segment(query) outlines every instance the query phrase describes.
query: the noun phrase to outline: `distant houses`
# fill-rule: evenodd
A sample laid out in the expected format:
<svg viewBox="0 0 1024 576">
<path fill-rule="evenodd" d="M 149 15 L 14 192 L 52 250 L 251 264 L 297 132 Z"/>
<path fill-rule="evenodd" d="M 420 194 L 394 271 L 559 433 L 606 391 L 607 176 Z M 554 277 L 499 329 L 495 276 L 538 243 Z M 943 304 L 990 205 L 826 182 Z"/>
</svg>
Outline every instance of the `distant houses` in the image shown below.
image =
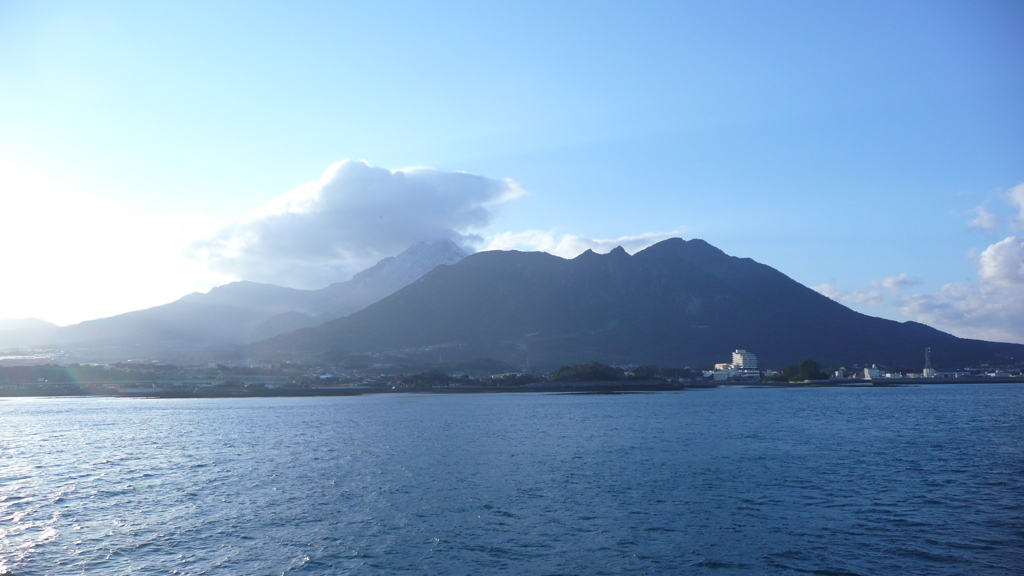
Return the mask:
<svg viewBox="0 0 1024 576">
<path fill-rule="evenodd" d="M 1024 363 L 1006 367 L 992 367 L 986 364 L 973 368 L 940 372 L 931 364 L 931 348 L 925 348 L 924 367 L 921 372 L 915 372 L 887 369 L 874 364 L 863 367 L 855 365 L 850 369 L 843 367 L 827 372 L 818 362 L 809 359 L 781 370 L 760 369 L 756 354 L 743 349 L 732 351 L 732 362 L 715 364 L 713 370 L 704 370 L 703 377 L 716 383 L 735 382 L 815 382 L 830 381 L 838 385 L 861 385 L 875 381 L 914 379 L 993 378 L 1018 378 L 1024 375 Z"/>
</svg>

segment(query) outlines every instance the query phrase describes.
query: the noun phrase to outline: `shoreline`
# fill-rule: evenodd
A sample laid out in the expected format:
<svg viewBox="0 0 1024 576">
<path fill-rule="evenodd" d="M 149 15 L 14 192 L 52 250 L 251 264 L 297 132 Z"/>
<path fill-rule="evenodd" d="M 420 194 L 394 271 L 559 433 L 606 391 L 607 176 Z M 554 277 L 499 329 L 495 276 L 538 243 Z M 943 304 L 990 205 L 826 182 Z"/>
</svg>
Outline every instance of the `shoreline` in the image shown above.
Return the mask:
<svg viewBox="0 0 1024 576">
<path fill-rule="evenodd" d="M 491 393 L 609 393 L 679 391 L 687 389 L 712 388 L 716 386 L 645 381 L 629 382 L 616 381 L 612 382 L 589 382 L 541 383 L 518 386 L 450 386 L 428 387 L 391 387 L 369 386 L 251 388 L 211 388 L 149 390 L 108 392 L 91 391 L 80 386 L 43 393 L 37 390 L 0 391 L 0 398 L 55 397 L 96 397 L 170 399 L 193 398 L 254 398 L 340 396 L 356 396 L 374 394 L 468 394 Z"/>
<path fill-rule="evenodd" d="M 1024 384 L 1024 377 L 1008 378 L 972 378 L 938 379 L 908 378 L 871 381 L 845 380 L 793 382 L 782 383 L 764 382 L 676 383 L 657 381 L 626 381 L 548 382 L 517 386 L 469 386 L 401 387 L 366 386 L 253 388 L 211 387 L 188 389 L 159 389 L 128 391 L 91 390 L 79 384 L 54 384 L 64 389 L 43 391 L 38 389 L 0 390 L 0 398 L 46 398 L 79 397 L 173 399 L 316 397 L 325 396 L 358 396 L 374 394 L 470 394 L 503 393 L 614 394 L 695 390 L 706 390 L 725 387 L 764 388 L 814 388 L 818 387 L 851 388 L 909 387 L 930 384 Z"/>
</svg>

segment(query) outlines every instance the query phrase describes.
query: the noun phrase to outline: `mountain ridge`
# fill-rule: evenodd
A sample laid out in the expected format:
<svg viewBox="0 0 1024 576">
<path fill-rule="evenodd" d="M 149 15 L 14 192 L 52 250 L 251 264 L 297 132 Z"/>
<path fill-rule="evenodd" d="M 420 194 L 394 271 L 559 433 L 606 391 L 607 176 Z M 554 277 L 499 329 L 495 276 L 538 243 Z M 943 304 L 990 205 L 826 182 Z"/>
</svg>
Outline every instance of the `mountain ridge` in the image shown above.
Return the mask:
<svg viewBox="0 0 1024 576">
<path fill-rule="evenodd" d="M 748 258 L 730 256 L 705 241 L 672 238 L 630 255 L 620 248 L 603 255 L 588 251 L 570 260 L 538 252 L 491 251 L 474 254 L 451 266 L 438 268 L 412 284 L 350 316 L 260 342 L 252 348 L 264 353 L 285 352 L 322 353 L 336 358 L 365 353 L 413 356 L 434 349 L 456 358 L 487 357 L 524 364 L 527 358 L 551 365 L 595 360 L 617 363 L 654 363 L 673 366 L 706 365 L 726 361 L 731 350 L 743 347 L 756 353 L 768 365 L 782 365 L 810 358 L 832 365 L 921 363 L 925 346 L 933 348 L 933 358 L 955 363 L 1024 355 L 1024 345 L 985 342 L 958 338 L 919 323 L 904 323 L 868 316 L 852 310 L 799 283 L 775 269 Z"/>
</svg>

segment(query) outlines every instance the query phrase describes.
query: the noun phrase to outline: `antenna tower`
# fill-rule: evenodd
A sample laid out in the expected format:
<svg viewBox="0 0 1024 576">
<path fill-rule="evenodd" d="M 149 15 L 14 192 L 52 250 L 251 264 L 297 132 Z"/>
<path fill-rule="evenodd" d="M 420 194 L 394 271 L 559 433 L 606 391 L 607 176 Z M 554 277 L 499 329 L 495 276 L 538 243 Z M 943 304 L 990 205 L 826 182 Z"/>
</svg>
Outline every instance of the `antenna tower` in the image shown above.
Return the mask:
<svg viewBox="0 0 1024 576">
<path fill-rule="evenodd" d="M 923 375 L 926 378 L 931 378 L 936 376 L 936 372 L 932 365 L 930 358 L 930 347 L 925 347 L 925 364 L 922 376 Z"/>
</svg>

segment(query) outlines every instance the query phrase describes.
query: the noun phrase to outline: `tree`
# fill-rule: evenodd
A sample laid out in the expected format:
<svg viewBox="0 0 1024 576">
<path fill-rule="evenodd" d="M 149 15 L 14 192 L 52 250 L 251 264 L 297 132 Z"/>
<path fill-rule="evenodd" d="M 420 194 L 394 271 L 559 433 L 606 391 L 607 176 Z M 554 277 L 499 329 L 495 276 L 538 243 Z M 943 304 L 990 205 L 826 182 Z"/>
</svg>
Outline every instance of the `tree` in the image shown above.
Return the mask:
<svg viewBox="0 0 1024 576">
<path fill-rule="evenodd" d="M 551 379 L 553 381 L 607 381 L 622 380 L 624 377 L 624 371 L 618 368 L 596 362 L 584 364 L 567 366 L 563 366 L 554 372 Z"/>
<path fill-rule="evenodd" d="M 829 378 L 828 374 L 822 371 L 820 363 L 809 359 L 798 364 L 792 365 L 786 368 L 782 371 L 787 380 L 791 382 L 813 380 L 825 380 Z"/>
<path fill-rule="evenodd" d="M 415 387 L 428 387 L 447 384 L 452 380 L 450 376 L 439 370 L 434 369 L 403 377 L 402 383 L 406 386 Z"/>
<path fill-rule="evenodd" d="M 662 378 L 662 369 L 660 366 L 647 364 L 640 366 L 634 370 L 631 379 L 636 380 L 650 380 Z"/>
</svg>

